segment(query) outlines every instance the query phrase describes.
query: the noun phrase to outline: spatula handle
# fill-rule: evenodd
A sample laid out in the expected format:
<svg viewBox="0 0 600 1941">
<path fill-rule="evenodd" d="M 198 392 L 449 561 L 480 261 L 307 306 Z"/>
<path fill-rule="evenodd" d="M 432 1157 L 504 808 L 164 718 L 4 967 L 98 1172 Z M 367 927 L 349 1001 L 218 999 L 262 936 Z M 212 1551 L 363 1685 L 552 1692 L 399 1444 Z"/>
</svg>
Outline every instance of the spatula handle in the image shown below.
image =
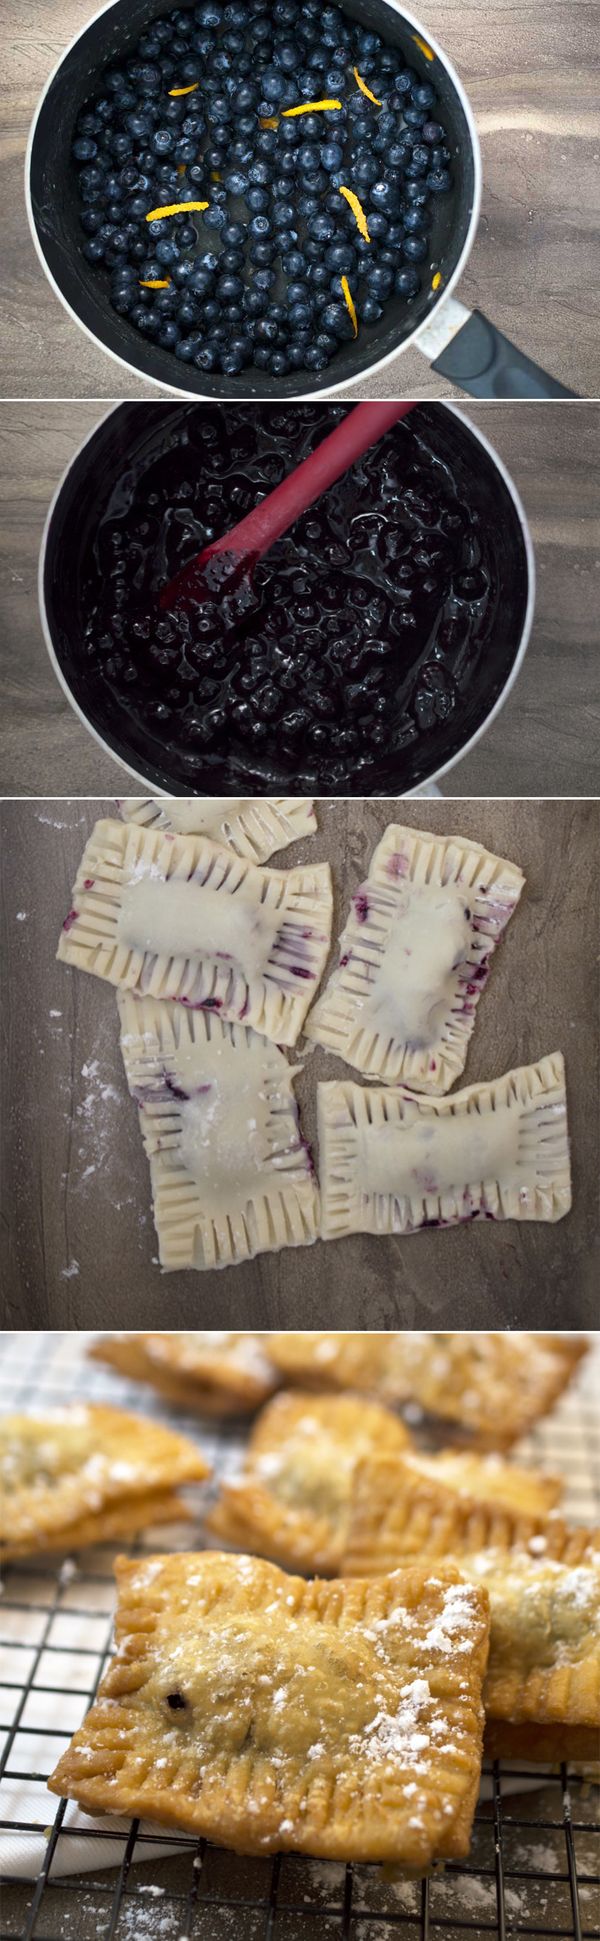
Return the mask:
<svg viewBox="0 0 600 1941">
<path fill-rule="evenodd" d="M 413 401 L 368 402 L 357 405 L 323 442 L 239 524 L 210 547 L 210 555 L 232 551 L 239 557 L 257 558 L 270 548 L 278 537 L 317 499 L 373 444 L 414 407 Z"/>
</svg>

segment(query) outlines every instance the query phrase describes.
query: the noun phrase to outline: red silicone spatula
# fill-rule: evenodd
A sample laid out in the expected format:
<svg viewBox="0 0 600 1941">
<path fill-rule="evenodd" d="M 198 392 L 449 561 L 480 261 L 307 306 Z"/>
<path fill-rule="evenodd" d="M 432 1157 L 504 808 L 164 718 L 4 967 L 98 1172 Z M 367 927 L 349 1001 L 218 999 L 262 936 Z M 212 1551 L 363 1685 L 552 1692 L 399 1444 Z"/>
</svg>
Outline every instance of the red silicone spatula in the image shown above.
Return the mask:
<svg viewBox="0 0 600 1941">
<path fill-rule="evenodd" d="M 252 572 L 258 560 L 316 499 L 399 420 L 414 408 L 414 401 L 365 402 L 356 406 L 312 454 L 275 488 L 256 508 L 221 538 L 210 543 L 160 591 L 160 604 L 163 609 L 193 601 L 224 599 L 235 590 L 234 610 L 223 618 L 236 626 L 254 600 L 251 586 Z"/>
</svg>

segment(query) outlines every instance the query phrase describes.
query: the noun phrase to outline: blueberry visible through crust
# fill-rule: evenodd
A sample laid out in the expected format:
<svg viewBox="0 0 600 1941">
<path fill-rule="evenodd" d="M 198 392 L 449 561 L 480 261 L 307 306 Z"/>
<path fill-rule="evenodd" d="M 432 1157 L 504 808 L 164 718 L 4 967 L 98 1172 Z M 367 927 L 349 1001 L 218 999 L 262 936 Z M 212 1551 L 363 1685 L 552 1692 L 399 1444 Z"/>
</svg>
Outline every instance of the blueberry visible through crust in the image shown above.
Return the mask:
<svg viewBox="0 0 600 1941">
<path fill-rule="evenodd" d="M 176 1691 L 167 1695 L 167 1704 L 172 1711 L 178 1711 L 186 1708 L 187 1701 L 180 1692 Z"/>
<path fill-rule="evenodd" d="M 118 67 L 107 67 L 76 124 L 71 150 L 80 185 L 83 256 L 110 280 L 110 302 L 141 334 L 200 370 L 234 375 L 254 365 L 276 378 L 295 370 L 326 370 L 348 332 L 349 318 L 339 281 L 345 274 L 362 328 L 377 322 L 392 293 L 408 307 L 435 272 L 430 239 L 437 198 L 452 187 L 449 151 L 434 88 L 413 69 L 399 67 L 398 52 L 336 7 L 311 0 L 242 0 L 234 6 L 177 9 L 152 22 Z M 202 201 L 204 209 L 146 222 L 151 209 Z M 371 242 L 362 235 L 341 186 L 359 195 Z M 288 116 L 287 109 L 320 100 L 340 101 L 340 107 Z M 190 307 L 186 284 L 188 270 L 199 300 L 197 314 Z M 353 70 L 360 72 L 379 105 L 362 95 Z M 273 271 L 269 288 L 258 280 L 261 268 Z M 291 284 L 301 281 L 302 299 L 292 296 Z M 166 315 L 163 290 L 151 286 L 168 282 Z M 200 286 L 193 270 L 203 258 Z"/>
</svg>

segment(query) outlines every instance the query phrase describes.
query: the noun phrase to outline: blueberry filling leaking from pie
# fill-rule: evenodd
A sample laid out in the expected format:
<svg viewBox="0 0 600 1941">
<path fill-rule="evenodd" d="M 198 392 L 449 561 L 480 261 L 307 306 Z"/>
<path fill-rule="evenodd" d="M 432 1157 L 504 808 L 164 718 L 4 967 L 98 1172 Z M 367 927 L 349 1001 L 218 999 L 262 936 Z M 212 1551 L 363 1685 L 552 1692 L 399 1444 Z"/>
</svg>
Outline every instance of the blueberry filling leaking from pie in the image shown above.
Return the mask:
<svg viewBox="0 0 600 1941">
<path fill-rule="evenodd" d="M 60 664 L 91 723 L 138 772 L 177 793 L 291 793 L 369 794 L 410 788 L 464 742 L 503 685 L 516 652 L 526 597 L 525 553 L 512 501 L 490 460 L 462 421 L 438 406 L 420 405 L 308 510 L 255 568 L 253 612 L 222 630 L 217 601 L 161 612 L 160 589 L 208 542 L 228 530 L 325 437 L 350 407 L 325 403 L 245 406 L 199 404 L 123 406 L 105 422 L 73 467 L 55 516 L 46 566 L 46 593 Z"/>
<path fill-rule="evenodd" d="M 173 355 L 174 383 L 180 366 L 230 377 L 253 367 L 278 380 L 293 372 L 325 372 L 342 344 L 379 322 L 392 299 L 407 312 L 423 286 L 434 293 L 442 278 L 435 253 L 435 210 L 452 189 L 452 151 L 435 87 L 400 52 L 338 8 L 306 0 L 230 0 L 229 4 L 187 6 L 149 22 L 139 41 L 100 74 L 76 123 L 71 153 L 79 184 L 82 254 L 105 281 L 112 308 L 146 339 Z"/>
</svg>

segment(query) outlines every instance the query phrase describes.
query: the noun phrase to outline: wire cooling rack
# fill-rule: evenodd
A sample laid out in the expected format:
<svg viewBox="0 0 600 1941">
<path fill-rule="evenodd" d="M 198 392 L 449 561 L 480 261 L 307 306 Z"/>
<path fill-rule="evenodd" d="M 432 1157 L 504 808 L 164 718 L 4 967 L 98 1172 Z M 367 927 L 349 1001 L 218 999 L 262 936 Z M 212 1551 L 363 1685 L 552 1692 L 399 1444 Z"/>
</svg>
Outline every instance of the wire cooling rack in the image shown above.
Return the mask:
<svg viewBox="0 0 600 1941">
<path fill-rule="evenodd" d="M 7 1568 L 0 1610 L 0 1694 L 3 1749 L 0 1758 L 0 1848 L 6 1864 L 0 1906 L 0 1941 L 203 1941 L 410 1941 L 455 1941 L 532 1936 L 567 1937 L 582 1941 L 597 1935 L 600 1897 L 598 1790 L 566 1769 L 539 1768 L 533 1786 L 531 1768 L 499 1762 L 486 1766 L 469 1859 L 426 1882 L 386 1881 L 377 1867 L 318 1862 L 291 1855 L 246 1860 L 183 1835 L 164 1834 L 136 1821 L 96 1828 L 73 1807 L 49 1794 L 44 1781 L 91 1701 L 110 1655 L 114 1546 L 91 1549 L 58 1564 L 32 1561 Z M 116 1402 L 168 1421 L 174 1414 L 148 1391 L 127 1383 L 85 1359 L 85 1337 L 78 1335 L 4 1335 L 0 1355 L 0 1409 L 50 1407 L 77 1399 Z M 597 1519 L 600 1508 L 600 1337 L 574 1391 L 520 1448 L 519 1457 L 545 1462 L 566 1479 L 568 1512 L 581 1520 Z M 207 1425 L 177 1413 L 178 1426 L 200 1439 L 218 1477 L 236 1468 L 244 1431 Z M 201 1543 L 189 1524 L 138 1545 L 135 1550 Z"/>
</svg>

